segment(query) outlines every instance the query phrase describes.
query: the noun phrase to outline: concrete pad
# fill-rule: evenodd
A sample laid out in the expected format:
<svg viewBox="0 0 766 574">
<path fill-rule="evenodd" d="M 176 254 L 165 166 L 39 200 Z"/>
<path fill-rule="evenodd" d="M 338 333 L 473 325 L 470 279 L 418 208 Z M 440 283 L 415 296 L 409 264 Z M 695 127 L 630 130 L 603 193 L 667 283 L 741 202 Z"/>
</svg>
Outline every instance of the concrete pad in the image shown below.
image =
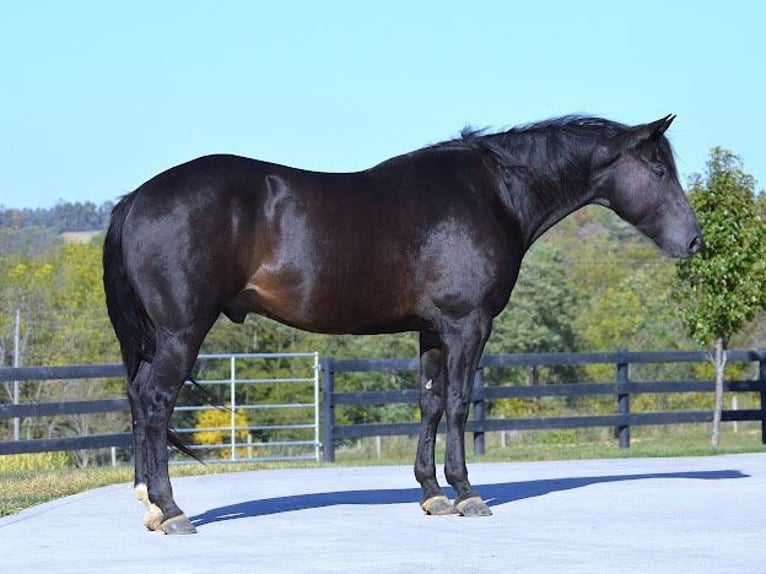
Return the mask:
<svg viewBox="0 0 766 574">
<path fill-rule="evenodd" d="M 410 467 L 339 467 L 264 471 L 178 478 L 173 481 L 176 499 L 199 530 L 196 536 L 172 537 L 146 531 L 142 525 L 143 510 L 127 484 L 104 487 L 44 504 L 0 520 L 0 570 L 4 572 L 276 572 L 421 573 L 425 572 L 666 573 L 752 573 L 766 571 L 765 521 L 766 501 L 766 454 L 690 458 L 472 464 L 471 479 L 493 510 L 493 517 L 468 519 L 457 516 L 433 517 L 424 515 L 418 505 L 420 492 Z"/>
</svg>

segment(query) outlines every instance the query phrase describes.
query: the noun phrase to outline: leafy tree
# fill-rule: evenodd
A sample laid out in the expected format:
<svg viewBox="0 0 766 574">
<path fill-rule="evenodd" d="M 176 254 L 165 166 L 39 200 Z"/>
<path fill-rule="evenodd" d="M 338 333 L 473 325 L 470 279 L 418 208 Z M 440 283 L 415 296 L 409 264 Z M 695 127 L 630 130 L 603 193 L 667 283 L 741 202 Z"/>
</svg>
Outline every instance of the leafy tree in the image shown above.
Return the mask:
<svg viewBox="0 0 766 574">
<path fill-rule="evenodd" d="M 0 362 L 10 365 L 13 348 L 13 318 L 18 308 L 21 315 L 21 356 L 23 365 L 50 365 L 105 362 L 116 362 L 120 354 L 106 315 L 101 275 L 101 249 L 99 243 L 58 245 L 35 257 L 12 256 L 0 258 Z M 32 418 L 23 421 L 24 434 L 29 438 L 90 434 L 94 432 L 112 432 L 129 428 L 127 418 L 120 412 L 104 415 L 73 415 L 48 419 Z M 25 382 L 21 387 L 22 401 L 39 402 L 104 398 L 123 395 L 123 383 L 120 379 L 107 381 L 73 381 Z M 92 454 L 83 452 L 72 453 L 76 462 L 83 467 L 89 463 Z M 1 399 L 11 400 L 11 387 L 5 386 Z"/>
<path fill-rule="evenodd" d="M 567 262 L 566 272 L 568 281 L 575 286 L 577 299 L 572 328 L 577 335 L 576 350 L 659 349 L 670 349 L 688 346 L 682 322 L 674 315 L 668 300 L 675 280 L 675 265 L 659 255 L 656 247 L 613 213 L 601 207 L 592 206 L 578 212 L 554 228 L 553 240 Z M 606 373 L 594 373 L 595 378 L 602 378 Z M 608 377 L 613 377 L 613 368 L 609 370 Z"/>
<path fill-rule="evenodd" d="M 50 282 L 55 269 L 45 257 L 39 257 L 32 259 L 10 258 L 0 262 L 1 266 L 0 271 L 0 364 L 12 365 L 14 317 L 17 310 L 21 311 L 21 356 L 22 364 L 43 364 L 37 352 L 45 347 L 36 342 L 46 337 L 46 329 L 29 321 L 30 316 L 35 313 L 42 313 L 50 306 L 51 292 L 45 288 Z"/>
<path fill-rule="evenodd" d="M 527 256 L 507 308 L 495 321 L 492 336 L 487 346 L 490 353 L 572 351 L 578 346 L 572 321 L 576 315 L 578 299 L 575 287 L 567 277 L 567 264 L 561 252 L 554 244 L 540 242 Z"/>
<path fill-rule="evenodd" d="M 34 227 L 28 227 L 17 229 L 0 225 L 0 253 L 18 255 L 29 258 L 38 256 L 44 253 L 53 246 L 61 243 L 61 239 L 58 233 L 54 230 L 50 228 Z"/>
<path fill-rule="evenodd" d="M 577 288 L 568 276 L 568 262 L 556 244 L 546 241 L 537 244 L 528 254 L 525 259 L 508 306 L 495 320 L 492 333 L 485 352 L 489 354 L 547 352 L 567 352 L 576 350 L 578 342 L 574 326 L 579 301 Z M 576 380 L 576 368 L 568 366 L 542 368 L 533 366 L 525 371 L 515 368 L 491 369 L 484 374 L 489 384 L 524 383 L 539 384 L 540 380 L 551 381 Z M 491 406 L 492 413 L 513 416 L 531 410 L 544 415 L 548 400 L 522 401 L 514 399 L 502 399 Z"/>
<path fill-rule="evenodd" d="M 326 335 L 305 333 L 294 350 L 299 351 L 318 351 L 320 355 L 341 358 L 416 358 L 418 354 L 418 336 L 414 333 L 402 333 L 372 336 L 334 335 Z M 394 372 L 344 373 L 336 377 L 335 383 L 337 392 L 350 392 L 417 388 L 416 372 Z M 344 424 L 402 421 L 407 420 L 417 420 L 417 407 L 406 404 L 390 404 L 381 406 L 338 406 L 335 411 L 336 419 Z"/>
<path fill-rule="evenodd" d="M 689 198 L 697 214 L 705 242 L 703 249 L 694 259 L 678 263 L 676 299 L 680 305 L 680 315 L 692 339 L 703 347 L 713 346 L 712 356 L 716 371 L 714 420 L 711 443 L 715 446 L 719 445 L 721 416 L 723 401 L 723 382 L 729 339 L 766 307 L 766 229 L 756 207 L 753 177 L 744 172 L 741 158 L 717 146 L 711 152 L 705 177 L 696 174 L 692 177 Z"/>
<path fill-rule="evenodd" d="M 107 225 L 113 202 L 106 202 L 99 206 L 91 202 L 61 202 L 52 208 L 48 209 L 41 208 L 5 209 L 0 205 L 0 228 L 22 229 L 31 227 L 38 228 L 49 228 L 58 232 L 73 231 L 103 230 Z"/>
</svg>

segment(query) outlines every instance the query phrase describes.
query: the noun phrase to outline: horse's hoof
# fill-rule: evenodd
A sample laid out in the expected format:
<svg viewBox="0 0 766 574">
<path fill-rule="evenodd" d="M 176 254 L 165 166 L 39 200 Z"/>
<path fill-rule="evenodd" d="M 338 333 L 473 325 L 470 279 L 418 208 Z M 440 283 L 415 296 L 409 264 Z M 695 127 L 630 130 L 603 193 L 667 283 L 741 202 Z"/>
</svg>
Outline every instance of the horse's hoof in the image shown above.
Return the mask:
<svg viewBox="0 0 766 574">
<path fill-rule="evenodd" d="M 144 517 L 144 523 L 147 529 L 154 531 L 158 530 L 160 528 L 164 518 L 163 513 L 159 507 L 151 503 L 147 503 L 147 511 Z"/>
<path fill-rule="evenodd" d="M 196 534 L 197 530 L 185 515 L 181 514 L 181 515 L 171 518 L 165 521 L 160 525 L 160 529 L 166 534 L 171 535 L 179 535 Z"/>
<path fill-rule="evenodd" d="M 455 508 L 458 513 L 465 517 L 473 517 L 488 516 L 492 515 L 492 511 L 490 509 L 479 496 L 474 496 L 455 502 Z"/>
<path fill-rule="evenodd" d="M 454 506 L 450 503 L 448 498 L 444 495 L 436 495 L 422 502 L 421 506 L 425 513 L 429 515 L 445 515 L 454 514 L 457 512 Z"/>
</svg>

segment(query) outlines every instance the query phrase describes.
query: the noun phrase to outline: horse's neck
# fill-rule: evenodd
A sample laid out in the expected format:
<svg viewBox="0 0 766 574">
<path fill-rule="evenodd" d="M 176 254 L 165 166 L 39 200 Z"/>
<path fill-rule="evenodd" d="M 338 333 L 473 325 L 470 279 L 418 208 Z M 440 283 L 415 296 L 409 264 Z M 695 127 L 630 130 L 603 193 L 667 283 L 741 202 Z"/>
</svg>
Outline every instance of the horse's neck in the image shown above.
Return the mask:
<svg viewBox="0 0 766 574">
<path fill-rule="evenodd" d="M 589 185 L 591 157 L 589 151 L 582 151 L 582 157 L 570 158 L 562 168 L 566 173 L 559 172 L 549 164 L 545 166 L 528 166 L 530 175 L 522 180 L 511 181 L 507 182 L 515 215 L 518 219 L 524 235 L 525 247 L 529 248 L 535 241 L 549 229 L 568 215 L 593 201 L 591 190 Z M 537 145 L 547 145 L 543 139 Z M 544 167 L 551 168 L 546 174 Z"/>
<path fill-rule="evenodd" d="M 578 195 L 568 195 L 567 198 L 572 200 L 565 203 L 556 204 L 554 207 L 535 201 L 534 207 L 529 211 L 532 215 L 525 226 L 526 244 L 527 249 L 533 243 L 549 229 L 567 216 L 591 202 L 585 195 L 585 189 L 583 189 L 583 193 Z"/>
</svg>

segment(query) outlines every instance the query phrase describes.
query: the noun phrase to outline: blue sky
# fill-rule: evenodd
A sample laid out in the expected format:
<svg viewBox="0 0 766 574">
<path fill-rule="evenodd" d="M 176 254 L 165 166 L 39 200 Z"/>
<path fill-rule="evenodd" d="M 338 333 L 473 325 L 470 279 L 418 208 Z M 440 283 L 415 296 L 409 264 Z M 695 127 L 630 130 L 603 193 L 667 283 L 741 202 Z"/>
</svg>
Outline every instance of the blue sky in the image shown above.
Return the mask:
<svg viewBox="0 0 766 574">
<path fill-rule="evenodd" d="M 200 155 L 218 152 L 235 153 L 314 170 L 337 171 L 364 169 L 388 157 L 455 136 L 465 124 L 500 129 L 568 113 L 589 113 L 632 124 L 646 122 L 671 113 L 679 115 L 669 133 L 682 175 L 703 171 L 711 147 L 720 145 L 740 155 L 761 189 L 766 185 L 766 156 L 762 147 L 766 130 L 763 26 L 766 21 L 766 2 L 564 1 L 429 2 L 253 1 L 44 1 L 4 2 L 0 23 L 0 205 L 7 207 L 51 207 L 61 200 L 102 202 L 116 199 L 159 171 Z"/>
</svg>

